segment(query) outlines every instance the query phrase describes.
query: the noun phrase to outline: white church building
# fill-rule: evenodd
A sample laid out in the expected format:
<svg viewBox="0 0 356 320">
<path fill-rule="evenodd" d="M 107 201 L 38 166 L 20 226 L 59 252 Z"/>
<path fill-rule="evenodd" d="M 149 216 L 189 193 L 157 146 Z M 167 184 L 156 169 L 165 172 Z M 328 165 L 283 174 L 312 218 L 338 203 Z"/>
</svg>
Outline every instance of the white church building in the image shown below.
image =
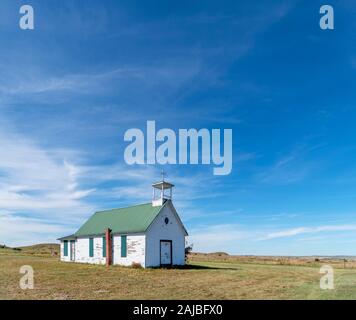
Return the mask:
<svg viewBox="0 0 356 320">
<path fill-rule="evenodd" d="M 128 207 L 97 212 L 88 219 L 77 232 L 70 236 L 59 238 L 60 244 L 60 261 L 71 262 L 130 266 L 134 264 L 139 264 L 143 267 L 151 267 L 181 265 L 185 265 L 185 238 L 188 234 L 181 220 L 172 203 L 172 189 L 174 185 L 163 180 L 153 184 L 153 197 L 150 203 Z"/>
</svg>

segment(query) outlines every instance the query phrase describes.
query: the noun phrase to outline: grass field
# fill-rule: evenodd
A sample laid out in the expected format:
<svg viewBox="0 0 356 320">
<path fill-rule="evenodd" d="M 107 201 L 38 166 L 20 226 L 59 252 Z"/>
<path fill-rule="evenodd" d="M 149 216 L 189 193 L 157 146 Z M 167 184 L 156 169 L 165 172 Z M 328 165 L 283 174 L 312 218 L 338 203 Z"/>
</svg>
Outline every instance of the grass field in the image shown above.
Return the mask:
<svg viewBox="0 0 356 320">
<path fill-rule="evenodd" d="M 104 266 L 64 263 L 59 261 L 54 252 L 59 249 L 54 245 L 40 245 L 42 246 L 27 247 L 20 250 L 0 249 L 0 299 L 356 299 L 356 262 L 347 262 L 345 268 L 343 260 L 323 260 L 317 261 L 313 258 L 251 257 L 228 256 L 223 254 L 191 254 L 187 267 L 180 269 L 136 269 L 129 267 L 112 266 L 108 268 Z M 319 270 L 322 264 L 328 264 L 334 266 L 335 290 L 322 290 L 319 286 L 320 277 Z M 31 265 L 35 273 L 35 286 L 33 290 L 20 290 L 19 285 L 20 275 L 19 268 L 23 265 Z"/>
</svg>

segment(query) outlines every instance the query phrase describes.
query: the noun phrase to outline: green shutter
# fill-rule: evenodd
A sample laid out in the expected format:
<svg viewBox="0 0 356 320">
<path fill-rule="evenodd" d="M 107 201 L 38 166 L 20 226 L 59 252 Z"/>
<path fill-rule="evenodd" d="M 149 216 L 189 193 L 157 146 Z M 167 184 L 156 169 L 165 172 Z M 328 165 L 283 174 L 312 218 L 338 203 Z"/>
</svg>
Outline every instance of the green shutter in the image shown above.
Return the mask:
<svg viewBox="0 0 356 320">
<path fill-rule="evenodd" d="M 68 256 L 68 241 L 66 240 L 64 240 L 64 256 Z"/>
<path fill-rule="evenodd" d="M 102 253 L 103 257 L 106 257 L 106 237 L 101 238 L 103 239 L 102 244 Z"/>
<path fill-rule="evenodd" d="M 121 237 L 121 257 L 126 257 L 127 255 L 127 237 L 128 236 L 124 235 L 122 236 Z"/>
<path fill-rule="evenodd" d="M 94 257 L 94 240 L 93 238 L 89 238 L 89 257 Z"/>
</svg>

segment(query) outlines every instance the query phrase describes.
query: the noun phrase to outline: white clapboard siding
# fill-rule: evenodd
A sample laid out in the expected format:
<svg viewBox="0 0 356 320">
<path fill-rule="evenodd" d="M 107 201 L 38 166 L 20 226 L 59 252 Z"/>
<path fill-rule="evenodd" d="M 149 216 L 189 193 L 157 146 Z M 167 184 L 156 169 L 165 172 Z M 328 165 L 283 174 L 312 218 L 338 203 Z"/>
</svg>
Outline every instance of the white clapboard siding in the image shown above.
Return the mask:
<svg viewBox="0 0 356 320">
<path fill-rule="evenodd" d="M 92 257 L 89 256 L 89 237 L 78 238 L 75 243 L 76 249 L 75 262 L 83 263 L 100 264 L 104 264 L 106 263 L 106 259 L 103 255 L 103 249 L 102 247 L 103 243 L 103 239 L 102 241 L 103 236 L 99 236 L 101 237 L 93 237 L 94 241 L 94 256 Z"/>
<path fill-rule="evenodd" d="M 174 208 L 169 204 L 164 207 L 152 224 L 146 232 L 146 266 L 151 267 L 160 266 L 160 240 L 172 240 L 172 261 L 173 265 L 185 265 L 185 233 L 174 212 Z M 165 224 L 165 220 L 166 216 L 169 220 L 169 224 Z"/>
<path fill-rule="evenodd" d="M 143 267 L 145 267 L 145 234 L 136 234 L 132 235 L 127 235 L 127 252 L 126 257 L 121 257 L 121 235 L 113 235 L 113 264 L 117 264 L 126 266 L 130 266 L 134 263 L 139 263 Z"/>
<path fill-rule="evenodd" d="M 60 260 L 62 261 L 69 262 L 70 260 L 70 244 L 68 240 L 68 255 L 66 256 L 64 256 L 64 243 L 65 242 L 61 241 L 60 246 Z"/>
</svg>

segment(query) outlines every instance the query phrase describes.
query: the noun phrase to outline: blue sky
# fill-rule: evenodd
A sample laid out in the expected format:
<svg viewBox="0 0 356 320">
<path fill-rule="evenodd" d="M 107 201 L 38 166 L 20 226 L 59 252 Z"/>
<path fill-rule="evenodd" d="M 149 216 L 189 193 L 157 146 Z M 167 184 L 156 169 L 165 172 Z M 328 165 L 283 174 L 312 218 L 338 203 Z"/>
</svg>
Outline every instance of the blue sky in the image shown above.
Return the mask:
<svg viewBox="0 0 356 320">
<path fill-rule="evenodd" d="M 127 166 L 123 157 L 125 146 L 123 135 L 130 128 L 145 128 L 146 120 L 155 120 L 158 128 L 233 128 L 233 172 L 227 176 L 213 176 L 213 165 L 173 165 L 164 167 L 170 181 L 175 183 L 174 202 L 191 236 L 189 240 L 197 251 L 224 251 L 236 254 L 297 255 L 356 254 L 356 196 L 355 73 L 356 69 L 355 8 L 353 1 L 328 1 L 335 10 L 335 29 L 323 31 L 319 26 L 321 1 L 149 1 L 24 1 L 2 0 L 0 8 L 0 243 L 19 245 L 54 241 L 58 237 L 74 232 L 94 211 L 151 201 L 151 183 L 159 178 L 162 167 L 157 165 Z M 24 31 L 18 27 L 20 4 L 32 4 L 35 11 L 35 31 Z"/>
</svg>

